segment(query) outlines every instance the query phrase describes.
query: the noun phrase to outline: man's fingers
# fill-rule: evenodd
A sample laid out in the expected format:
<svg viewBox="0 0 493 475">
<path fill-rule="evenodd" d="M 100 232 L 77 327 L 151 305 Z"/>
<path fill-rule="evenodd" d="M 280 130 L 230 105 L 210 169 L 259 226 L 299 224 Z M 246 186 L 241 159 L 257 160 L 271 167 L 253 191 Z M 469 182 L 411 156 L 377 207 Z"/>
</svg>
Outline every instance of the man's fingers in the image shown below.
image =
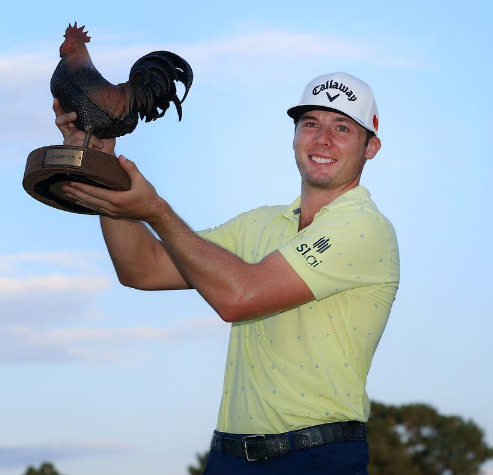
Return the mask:
<svg viewBox="0 0 493 475">
<path fill-rule="evenodd" d="M 59 127 L 67 125 L 75 121 L 77 117 L 77 115 L 74 111 L 69 113 L 65 113 L 57 116 L 55 120 L 56 125 Z"/>
<path fill-rule="evenodd" d="M 78 200 L 74 202 L 76 204 L 91 210 L 99 214 L 107 215 L 110 216 L 114 216 L 112 215 L 114 214 L 105 208 L 94 205 L 84 202 L 80 200 Z"/>
<path fill-rule="evenodd" d="M 111 211 L 112 203 L 118 192 L 97 187 L 77 182 L 75 182 L 70 185 L 66 185 L 62 188 L 67 194 L 90 205 L 97 206 L 101 208 L 105 208 Z"/>
<path fill-rule="evenodd" d="M 104 147 L 104 143 L 100 139 L 93 135 L 91 137 L 90 144 L 96 148 L 101 149 Z"/>
<path fill-rule="evenodd" d="M 60 105 L 59 101 L 55 98 L 53 101 L 53 109 L 56 116 L 55 123 L 65 138 L 75 130 L 75 126 L 73 124 L 77 117 L 77 113 L 73 112 L 66 113 Z"/>
<path fill-rule="evenodd" d="M 57 117 L 58 116 L 65 114 L 65 112 L 62 108 L 58 99 L 56 98 L 54 98 L 53 103 L 53 109 Z"/>
<path fill-rule="evenodd" d="M 64 114 L 56 117 L 55 122 L 60 131 L 65 139 L 70 135 L 77 131 L 73 123 L 77 116 L 73 111 L 72 113 Z"/>
<path fill-rule="evenodd" d="M 78 131 L 73 123 L 77 118 L 77 114 L 74 112 L 70 112 L 66 113 L 61 107 L 58 99 L 53 99 L 53 109 L 56 116 L 55 123 L 63 135 L 64 139 L 72 135 L 74 135 L 66 145 L 82 145 L 85 136 L 85 132 Z M 104 143 L 97 137 L 93 135 L 90 141 L 90 146 L 99 149 L 104 149 Z"/>
<path fill-rule="evenodd" d="M 111 204 L 101 200 L 93 200 L 94 204 L 87 202 L 68 192 L 66 192 L 65 197 L 68 200 L 73 202 L 73 203 L 91 210 L 99 214 L 108 215 L 106 216 L 114 217 L 115 213 L 108 208 L 111 208 Z"/>
<path fill-rule="evenodd" d="M 93 204 L 87 203 L 74 195 L 70 194 L 71 193 L 66 193 L 65 198 L 80 206 L 90 209 L 98 213 L 102 213 L 104 214 L 108 213 L 108 211 L 102 207 Z"/>
<path fill-rule="evenodd" d="M 60 128 L 64 137 L 63 145 L 66 145 L 79 147 L 82 146 L 84 140 L 85 134 L 74 127 L 70 125 L 68 130 Z"/>
<path fill-rule="evenodd" d="M 119 155 L 119 160 L 120 164 L 124 169 L 127 173 L 132 181 L 133 181 L 137 178 L 142 176 L 135 163 L 128 159 L 123 155 Z"/>
</svg>

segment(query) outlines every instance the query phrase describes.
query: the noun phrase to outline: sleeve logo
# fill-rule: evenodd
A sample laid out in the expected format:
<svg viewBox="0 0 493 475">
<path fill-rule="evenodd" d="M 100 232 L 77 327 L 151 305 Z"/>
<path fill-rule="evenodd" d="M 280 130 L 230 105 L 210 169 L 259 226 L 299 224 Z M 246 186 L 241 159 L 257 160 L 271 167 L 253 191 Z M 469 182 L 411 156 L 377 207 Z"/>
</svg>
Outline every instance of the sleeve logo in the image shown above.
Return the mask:
<svg viewBox="0 0 493 475">
<path fill-rule="evenodd" d="M 316 241 L 313 245 L 313 248 L 315 248 L 317 253 L 322 253 L 326 251 L 333 244 L 329 244 L 330 238 L 321 237 L 321 238 Z"/>
<path fill-rule="evenodd" d="M 304 243 L 299 245 L 296 249 L 311 267 L 315 267 L 319 265 L 322 261 L 319 256 L 315 256 L 314 253 L 318 253 L 320 254 L 324 252 L 331 247 L 330 238 L 322 237 L 313 243 L 312 247 Z"/>
</svg>

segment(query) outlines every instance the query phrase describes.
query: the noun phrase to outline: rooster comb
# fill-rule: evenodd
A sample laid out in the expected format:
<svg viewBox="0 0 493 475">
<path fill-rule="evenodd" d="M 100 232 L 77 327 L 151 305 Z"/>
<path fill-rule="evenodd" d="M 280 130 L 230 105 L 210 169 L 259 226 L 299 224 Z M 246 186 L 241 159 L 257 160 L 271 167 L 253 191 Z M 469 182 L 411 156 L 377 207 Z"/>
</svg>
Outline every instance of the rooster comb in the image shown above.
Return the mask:
<svg viewBox="0 0 493 475">
<path fill-rule="evenodd" d="M 90 42 L 90 37 L 88 37 L 87 32 L 84 32 L 85 25 L 79 28 L 77 26 L 77 22 L 74 22 L 74 26 L 71 26 L 70 22 L 66 30 L 64 37 L 66 38 L 71 37 L 79 37 L 82 41 L 86 43 Z"/>
</svg>

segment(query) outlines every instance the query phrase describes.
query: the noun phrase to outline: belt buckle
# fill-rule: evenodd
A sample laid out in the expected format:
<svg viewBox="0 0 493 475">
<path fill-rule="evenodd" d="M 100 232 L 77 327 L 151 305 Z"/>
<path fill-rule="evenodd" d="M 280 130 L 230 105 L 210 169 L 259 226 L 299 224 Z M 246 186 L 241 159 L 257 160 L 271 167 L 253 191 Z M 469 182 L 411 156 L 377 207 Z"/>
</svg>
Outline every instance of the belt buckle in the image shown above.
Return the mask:
<svg viewBox="0 0 493 475">
<path fill-rule="evenodd" d="M 243 440 L 243 447 L 246 458 L 248 462 L 256 461 L 259 460 L 263 459 L 267 459 L 267 457 L 264 457 L 260 459 L 254 458 L 250 458 L 249 454 L 248 453 L 248 444 L 249 440 L 246 439 L 255 439 L 259 438 L 265 441 L 266 437 L 266 436 L 262 434 L 258 434 L 260 435 L 248 435 L 244 437 L 243 436 L 242 442 Z"/>
</svg>

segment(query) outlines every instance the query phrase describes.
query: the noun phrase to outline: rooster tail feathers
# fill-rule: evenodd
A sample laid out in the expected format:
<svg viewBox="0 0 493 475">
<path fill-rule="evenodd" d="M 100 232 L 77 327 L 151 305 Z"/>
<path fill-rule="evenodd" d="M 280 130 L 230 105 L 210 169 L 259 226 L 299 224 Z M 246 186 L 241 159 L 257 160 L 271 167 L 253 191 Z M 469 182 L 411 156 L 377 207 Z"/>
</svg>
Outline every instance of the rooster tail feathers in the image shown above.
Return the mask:
<svg viewBox="0 0 493 475">
<path fill-rule="evenodd" d="M 175 54 L 171 53 L 175 61 L 175 73 L 177 74 L 177 78 L 185 87 L 185 91 L 180 103 L 183 103 L 187 96 L 193 81 L 193 72 L 188 62 L 179 56 Z"/>
<path fill-rule="evenodd" d="M 181 57 L 173 53 L 165 51 L 155 51 L 140 58 L 131 68 L 129 82 L 133 91 L 133 101 L 132 108 L 138 112 L 140 118 L 148 122 L 163 116 L 169 107 L 170 102 L 174 102 L 180 121 L 182 116 L 182 110 L 181 105 L 187 96 L 193 80 L 193 73 L 189 64 Z M 186 89 L 181 100 L 177 96 L 175 82 L 181 82 Z"/>
<path fill-rule="evenodd" d="M 176 95 L 172 98 L 172 100 L 175 105 L 179 119 L 180 122 L 182 118 L 182 111 L 181 102 Z"/>
</svg>

